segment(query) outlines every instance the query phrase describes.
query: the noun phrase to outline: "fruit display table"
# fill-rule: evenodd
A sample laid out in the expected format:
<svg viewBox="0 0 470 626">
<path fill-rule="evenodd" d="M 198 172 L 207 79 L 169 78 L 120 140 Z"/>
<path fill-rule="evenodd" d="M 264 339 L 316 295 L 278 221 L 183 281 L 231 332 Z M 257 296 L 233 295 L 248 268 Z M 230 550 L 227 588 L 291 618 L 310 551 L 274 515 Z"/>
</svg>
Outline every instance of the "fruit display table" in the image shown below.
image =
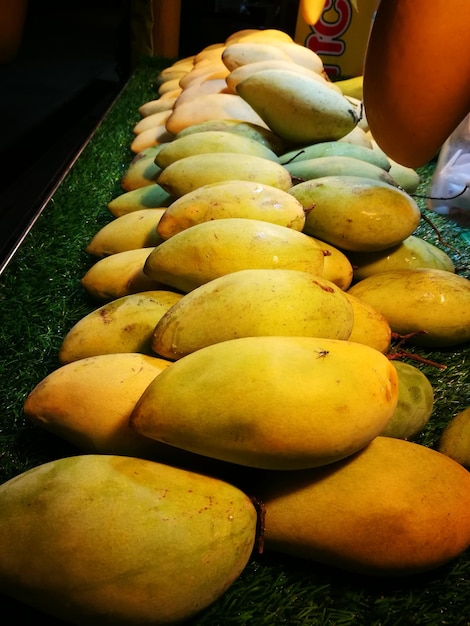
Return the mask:
<svg viewBox="0 0 470 626">
<path fill-rule="evenodd" d="M 155 96 L 155 76 L 169 62 L 155 58 L 141 63 L 94 134 L 70 168 L 0 277 L 1 390 L 0 431 L 0 478 L 2 482 L 44 462 L 78 453 L 77 449 L 28 422 L 23 415 L 23 404 L 32 387 L 58 366 L 58 351 L 65 334 L 79 319 L 96 307 L 81 285 L 80 279 L 95 261 L 84 250 L 94 234 L 112 219 L 106 204 L 122 192 L 120 181 L 133 156 L 129 146 L 133 138 L 132 129 L 139 119 L 138 107 Z M 193 625 L 272 626 L 279 624 L 321 626 L 326 625 L 371 624 L 385 626 L 396 624 L 439 624 L 468 625 L 470 600 L 470 554 L 468 550 L 449 565 L 422 575 L 392 579 L 380 579 L 349 573 L 307 561 L 273 554 L 255 554 L 240 577 L 221 598 L 192 621 Z M 419 363 L 435 390 L 435 408 L 431 419 L 415 441 L 429 447 L 436 446 L 443 429 L 453 416 L 470 405 L 470 345 L 436 351 L 408 348 L 430 363 Z M 434 225 L 423 219 L 417 229 L 421 237 L 442 247 L 437 233 L 451 247 L 445 248 L 462 276 L 470 277 L 469 231 L 446 218 L 427 212 L 422 196 L 427 192 L 434 165 L 419 169 L 422 179 L 416 198 L 423 213 Z M 35 624 L 40 616 L 36 611 L 5 596 L 2 600 L 3 610 L 15 616 L 15 623 Z M 59 625 L 63 622 L 49 618 L 49 626 Z"/>
</svg>

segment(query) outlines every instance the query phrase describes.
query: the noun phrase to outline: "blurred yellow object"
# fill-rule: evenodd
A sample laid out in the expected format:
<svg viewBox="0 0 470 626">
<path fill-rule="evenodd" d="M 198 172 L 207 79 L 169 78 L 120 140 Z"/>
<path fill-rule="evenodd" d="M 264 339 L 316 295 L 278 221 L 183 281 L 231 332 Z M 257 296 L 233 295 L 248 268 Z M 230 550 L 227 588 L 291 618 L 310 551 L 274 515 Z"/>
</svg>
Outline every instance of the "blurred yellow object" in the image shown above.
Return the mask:
<svg viewBox="0 0 470 626">
<path fill-rule="evenodd" d="M 368 38 L 375 12 L 378 4 L 378 0 L 330 0 L 301 0 L 297 17 L 295 36 L 295 41 L 317 53 L 323 61 L 325 70 L 331 79 L 344 79 L 363 75 L 363 66 Z"/>
</svg>

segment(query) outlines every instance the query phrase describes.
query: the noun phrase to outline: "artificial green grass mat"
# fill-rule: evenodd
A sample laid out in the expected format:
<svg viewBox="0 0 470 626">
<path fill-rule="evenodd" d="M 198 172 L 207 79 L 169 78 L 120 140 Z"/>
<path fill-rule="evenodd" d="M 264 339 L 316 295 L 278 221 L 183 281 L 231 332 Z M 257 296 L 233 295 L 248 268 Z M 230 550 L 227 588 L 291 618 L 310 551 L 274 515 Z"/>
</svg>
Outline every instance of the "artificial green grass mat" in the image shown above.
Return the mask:
<svg viewBox="0 0 470 626">
<path fill-rule="evenodd" d="M 133 156 L 129 147 L 133 137 L 132 128 L 139 119 L 138 106 L 156 97 L 155 80 L 158 70 L 171 63 L 163 58 L 143 61 L 79 158 L 70 170 L 0 278 L 1 393 L 0 406 L 0 477 L 1 483 L 40 463 L 80 452 L 73 447 L 32 425 L 23 418 L 22 407 L 26 396 L 39 381 L 59 366 L 57 355 L 61 342 L 72 325 L 98 305 L 89 299 L 80 284 L 80 279 L 94 262 L 84 250 L 94 233 L 113 218 L 106 207 L 108 201 L 122 192 L 119 181 Z M 190 623 L 199 626 L 274 626 L 280 624 L 321 626 L 418 624 L 423 626 L 436 624 L 470 625 L 470 550 L 448 565 L 424 575 L 394 580 L 381 580 L 346 573 L 333 568 L 271 554 L 255 555 L 239 578 L 218 601 Z M 446 369 L 417 364 L 432 382 L 435 393 L 435 408 L 429 424 L 415 441 L 434 448 L 444 427 L 454 415 L 470 405 L 469 377 L 470 355 L 469 345 L 436 352 L 417 351 L 419 355 L 445 365 Z M 456 249 L 444 248 L 453 259 L 460 274 L 469 277 L 469 232 L 446 218 L 427 212 L 423 200 L 417 199 L 424 215 L 430 218 L 445 240 Z M 3 615 L 14 614 L 14 623 L 31 624 L 38 621 L 39 613 L 3 596 Z M 443 247 L 432 227 L 423 219 L 416 233 L 437 246 Z M 433 168 L 432 164 L 420 170 L 422 181 L 418 194 L 426 193 Z M 49 626 L 59 625 L 63 622 L 48 618 Z"/>
</svg>

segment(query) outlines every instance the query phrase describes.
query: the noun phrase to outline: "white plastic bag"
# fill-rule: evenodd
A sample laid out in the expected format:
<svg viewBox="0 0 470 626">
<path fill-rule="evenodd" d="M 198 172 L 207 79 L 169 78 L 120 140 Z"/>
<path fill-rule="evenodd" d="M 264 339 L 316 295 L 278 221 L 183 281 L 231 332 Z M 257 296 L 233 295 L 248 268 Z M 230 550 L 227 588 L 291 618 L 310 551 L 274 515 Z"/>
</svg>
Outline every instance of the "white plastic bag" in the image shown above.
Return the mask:
<svg viewBox="0 0 470 626">
<path fill-rule="evenodd" d="M 437 162 L 435 171 L 431 181 L 429 196 L 427 203 L 428 208 L 440 214 L 458 218 L 463 217 L 470 218 L 470 112 L 445 142 L 440 151 Z"/>
</svg>

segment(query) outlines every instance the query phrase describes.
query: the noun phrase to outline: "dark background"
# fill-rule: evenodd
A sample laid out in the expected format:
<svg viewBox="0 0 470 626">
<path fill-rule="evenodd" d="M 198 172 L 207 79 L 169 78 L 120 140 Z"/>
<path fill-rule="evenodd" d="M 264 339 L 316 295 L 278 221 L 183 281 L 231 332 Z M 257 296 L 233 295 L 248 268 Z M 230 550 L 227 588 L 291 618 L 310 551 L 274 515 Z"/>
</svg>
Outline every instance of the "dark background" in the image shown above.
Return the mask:
<svg viewBox="0 0 470 626">
<path fill-rule="evenodd" d="M 130 32 L 131 0 L 30 0 L 19 50 L 14 59 L 0 66 L 0 152 L 2 179 L 0 190 L 0 264 L 5 264 L 38 211 L 129 78 L 133 71 Z M 195 54 L 206 45 L 222 42 L 232 33 L 243 28 L 279 28 L 294 35 L 299 0 L 277 0 L 254 2 L 242 2 L 230 0 L 206 1 L 182 0 L 179 57 Z"/>
</svg>

